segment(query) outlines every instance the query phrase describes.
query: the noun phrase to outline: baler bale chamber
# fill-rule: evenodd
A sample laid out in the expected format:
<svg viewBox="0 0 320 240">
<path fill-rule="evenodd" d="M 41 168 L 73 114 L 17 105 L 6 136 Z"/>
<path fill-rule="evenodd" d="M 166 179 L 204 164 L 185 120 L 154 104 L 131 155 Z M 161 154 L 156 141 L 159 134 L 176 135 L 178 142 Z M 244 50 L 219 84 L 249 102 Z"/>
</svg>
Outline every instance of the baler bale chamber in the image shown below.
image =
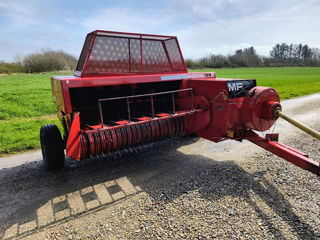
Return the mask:
<svg viewBox="0 0 320 240">
<path fill-rule="evenodd" d="M 319 175 L 319 163 L 308 158 L 305 154 L 277 142 L 278 134 L 268 134 L 264 139 L 255 132 L 269 130 L 282 113 L 279 96 L 275 89 L 256 86 L 255 79 L 227 79 L 217 78 L 215 72 L 193 73 L 188 73 L 177 38 L 173 36 L 169 36 L 129 33 L 96 30 L 87 35 L 74 76 L 57 76 L 51 78 L 53 99 L 57 107 L 57 115 L 64 129 L 63 140 L 57 126 L 49 124 L 42 127 L 40 131 L 40 137 L 44 163 L 48 170 L 60 170 L 64 164 L 64 146 L 68 157 L 77 160 L 104 155 L 126 149 L 130 150 L 138 146 L 173 137 L 195 134 L 210 141 L 217 142 L 227 139 L 241 140 L 246 139 L 309 171 Z"/>
</svg>

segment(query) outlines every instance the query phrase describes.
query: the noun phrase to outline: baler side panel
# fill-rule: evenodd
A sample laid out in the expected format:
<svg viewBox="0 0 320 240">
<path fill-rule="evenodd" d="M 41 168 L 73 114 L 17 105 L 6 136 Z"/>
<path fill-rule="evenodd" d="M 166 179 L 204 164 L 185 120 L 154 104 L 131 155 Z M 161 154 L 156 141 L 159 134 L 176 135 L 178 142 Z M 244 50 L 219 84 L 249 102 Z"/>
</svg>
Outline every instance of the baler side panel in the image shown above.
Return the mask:
<svg viewBox="0 0 320 240">
<path fill-rule="evenodd" d="M 200 95 L 206 97 L 210 105 L 211 120 L 208 127 L 197 132 L 198 136 L 205 138 L 212 141 L 218 141 L 224 138 L 241 138 L 243 129 L 242 125 L 241 112 L 240 112 L 243 100 L 249 89 L 255 86 L 255 80 L 229 79 L 222 79 L 206 78 L 208 79 L 199 78 L 199 79 L 188 80 L 188 87 L 193 88 L 195 95 Z M 233 98 L 229 97 L 230 93 L 229 84 L 236 86 L 231 90 L 234 90 Z M 234 97 L 235 96 L 241 96 L 239 97 Z"/>
<path fill-rule="evenodd" d="M 58 113 L 56 114 L 59 114 L 59 112 L 64 111 L 65 113 L 65 107 L 63 95 L 62 90 L 61 81 L 54 78 L 51 78 L 51 82 L 52 96 L 53 100 L 56 105 Z"/>
<path fill-rule="evenodd" d="M 226 90 L 226 85 L 225 81 L 217 80 L 213 78 L 207 78 L 209 79 L 202 78 L 204 79 L 189 79 L 188 82 L 188 87 L 194 89 L 194 94 L 206 97 L 209 101 L 214 99 L 219 96 L 222 90 Z"/>
<path fill-rule="evenodd" d="M 72 107 L 70 95 L 69 89 L 71 86 L 71 81 L 67 80 L 62 80 L 61 82 L 63 93 L 63 95 L 65 103 L 65 113 L 68 114 L 72 114 L 73 110 L 72 112 Z"/>
<path fill-rule="evenodd" d="M 51 79 L 51 84 L 52 94 L 53 100 L 56 105 L 57 111 L 57 116 L 63 127 L 66 134 L 68 133 L 71 125 L 71 119 L 68 119 L 68 117 L 66 114 L 66 107 L 65 102 L 63 89 L 62 85 L 62 81 L 53 77 Z"/>
<path fill-rule="evenodd" d="M 227 126 L 227 105 L 223 97 L 224 92 L 226 92 L 226 85 L 225 81 L 222 81 L 209 78 L 210 79 L 200 79 L 188 80 L 188 87 L 193 88 L 194 90 L 194 94 L 206 97 L 210 105 L 209 107 L 210 113 L 210 121 L 207 128 L 201 130 L 196 132 L 198 136 L 212 141 L 219 140 L 223 137 L 225 137 Z"/>
<path fill-rule="evenodd" d="M 69 133 L 73 118 L 73 113 L 71 105 L 69 93 L 69 89 L 66 85 L 66 80 L 62 79 L 60 79 L 57 77 L 52 77 L 51 79 L 52 93 L 53 99 L 56 105 L 57 109 L 57 115 L 63 127 L 65 132 L 65 136 L 67 137 Z"/>
</svg>

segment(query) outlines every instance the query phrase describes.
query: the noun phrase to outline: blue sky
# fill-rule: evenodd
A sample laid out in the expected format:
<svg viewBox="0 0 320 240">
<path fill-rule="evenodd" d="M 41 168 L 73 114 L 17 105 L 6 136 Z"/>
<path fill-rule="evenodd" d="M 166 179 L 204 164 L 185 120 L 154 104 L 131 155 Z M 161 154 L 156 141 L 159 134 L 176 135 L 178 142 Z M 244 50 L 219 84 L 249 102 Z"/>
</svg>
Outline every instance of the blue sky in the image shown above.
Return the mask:
<svg viewBox="0 0 320 240">
<path fill-rule="evenodd" d="M 171 35 L 177 35 L 185 58 L 198 58 L 212 53 L 217 54 L 231 54 L 237 49 L 253 45 L 259 54 L 268 55 L 269 51 L 273 45 L 279 42 L 296 43 L 306 43 L 313 47 L 320 47 L 320 0 L 207 0 L 159 0 L 139 1 L 113 0 L 107 1 L 85 0 L 0 0 L 0 60 L 13 61 L 17 55 L 22 57 L 32 52 L 37 52 L 42 49 L 63 50 L 77 57 L 79 56 L 84 39 L 87 33 L 97 29 Z"/>
</svg>

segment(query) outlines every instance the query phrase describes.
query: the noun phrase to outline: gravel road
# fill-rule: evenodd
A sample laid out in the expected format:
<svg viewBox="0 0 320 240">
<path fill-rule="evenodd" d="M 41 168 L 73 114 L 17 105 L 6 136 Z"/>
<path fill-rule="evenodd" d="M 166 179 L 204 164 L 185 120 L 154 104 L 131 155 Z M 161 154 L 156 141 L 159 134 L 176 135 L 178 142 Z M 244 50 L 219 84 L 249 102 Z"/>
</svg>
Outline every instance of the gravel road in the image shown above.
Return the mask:
<svg viewBox="0 0 320 240">
<path fill-rule="evenodd" d="M 153 145 L 152 150 L 131 156 L 116 156 L 112 159 L 85 160 L 79 165 L 68 159 L 64 170 L 56 174 L 46 173 L 39 160 L 39 151 L 22 155 L 0 158 L 0 238 L 7 239 L 15 238 L 38 239 L 227 239 L 320 239 L 320 178 L 289 163 L 273 155 L 246 141 L 242 143 L 227 141 L 216 144 L 202 139 L 193 138 L 171 140 Z M 320 93 L 283 102 L 283 111 L 320 131 Z M 279 119 L 274 130 L 280 133 L 280 142 L 301 150 L 315 160 L 320 161 L 320 142 L 313 139 Z"/>
</svg>

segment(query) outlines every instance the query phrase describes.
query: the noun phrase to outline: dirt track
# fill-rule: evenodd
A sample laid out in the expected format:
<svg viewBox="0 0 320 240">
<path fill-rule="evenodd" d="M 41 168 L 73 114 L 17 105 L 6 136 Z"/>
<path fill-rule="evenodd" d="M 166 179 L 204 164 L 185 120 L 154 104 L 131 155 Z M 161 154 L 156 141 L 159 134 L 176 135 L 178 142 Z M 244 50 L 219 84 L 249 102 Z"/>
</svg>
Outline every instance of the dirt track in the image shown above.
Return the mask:
<svg viewBox="0 0 320 240">
<path fill-rule="evenodd" d="M 164 239 L 191 238 L 207 239 L 214 238 L 248 239 L 261 238 L 314 239 L 320 238 L 320 178 L 298 168 L 270 154 L 247 142 L 241 143 L 228 141 L 217 144 L 193 138 L 155 144 L 154 150 L 129 157 L 124 157 L 111 160 L 89 160 L 77 165 L 68 160 L 65 169 L 57 174 L 48 173 L 43 170 L 38 152 L 17 156 L 13 156 L 0 159 L 0 238 L 13 238 L 28 237 L 32 239 L 99 238 L 120 239 L 166 238 Z M 284 111 L 320 131 L 320 94 L 283 102 Z M 280 133 L 280 141 L 309 153 L 312 158 L 319 161 L 319 152 L 320 144 L 282 121 L 278 121 L 275 131 Z"/>
</svg>

